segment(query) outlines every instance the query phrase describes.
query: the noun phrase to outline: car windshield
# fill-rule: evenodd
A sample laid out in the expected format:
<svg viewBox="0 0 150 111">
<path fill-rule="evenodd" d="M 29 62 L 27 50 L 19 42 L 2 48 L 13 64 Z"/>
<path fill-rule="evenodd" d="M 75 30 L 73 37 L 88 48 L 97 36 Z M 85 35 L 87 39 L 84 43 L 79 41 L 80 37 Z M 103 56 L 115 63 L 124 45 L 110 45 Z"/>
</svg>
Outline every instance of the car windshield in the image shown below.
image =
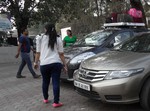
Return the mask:
<svg viewBox="0 0 150 111">
<path fill-rule="evenodd" d="M 106 31 L 102 30 L 100 31 L 94 32 L 87 35 L 82 39 L 81 39 L 76 43 L 75 44 L 75 45 L 88 46 L 98 46 L 102 45 L 104 41 L 108 38 L 111 33 L 112 35 L 112 31 Z"/>
<path fill-rule="evenodd" d="M 132 39 L 131 39 L 123 44 L 121 45 L 120 46 L 119 50 L 124 51 L 129 51 L 138 52 L 142 52 L 147 53 L 148 52 L 149 54 L 150 50 L 150 34 L 143 34 L 143 35 L 136 37 Z"/>
</svg>

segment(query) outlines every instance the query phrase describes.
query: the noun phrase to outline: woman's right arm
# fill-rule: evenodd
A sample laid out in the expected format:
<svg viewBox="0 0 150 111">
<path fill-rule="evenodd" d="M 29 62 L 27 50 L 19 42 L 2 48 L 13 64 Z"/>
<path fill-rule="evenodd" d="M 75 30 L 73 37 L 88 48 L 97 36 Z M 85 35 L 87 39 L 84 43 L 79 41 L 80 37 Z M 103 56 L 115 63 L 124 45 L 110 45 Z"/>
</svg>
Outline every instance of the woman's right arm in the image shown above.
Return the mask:
<svg viewBox="0 0 150 111">
<path fill-rule="evenodd" d="M 67 65 L 65 60 L 64 53 L 63 52 L 59 52 L 59 56 L 63 64 L 65 70 L 67 73 Z"/>
<path fill-rule="evenodd" d="M 65 56 L 64 58 L 64 53 L 60 53 L 59 51 L 59 56 L 64 66 L 65 64 L 66 66 Z"/>
<path fill-rule="evenodd" d="M 58 47 L 57 45 L 59 56 L 63 64 L 65 71 L 67 71 L 67 66 L 64 55 L 63 47 L 63 43 L 61 39 L 59 37 L 58 40 Z"/>
</svg>

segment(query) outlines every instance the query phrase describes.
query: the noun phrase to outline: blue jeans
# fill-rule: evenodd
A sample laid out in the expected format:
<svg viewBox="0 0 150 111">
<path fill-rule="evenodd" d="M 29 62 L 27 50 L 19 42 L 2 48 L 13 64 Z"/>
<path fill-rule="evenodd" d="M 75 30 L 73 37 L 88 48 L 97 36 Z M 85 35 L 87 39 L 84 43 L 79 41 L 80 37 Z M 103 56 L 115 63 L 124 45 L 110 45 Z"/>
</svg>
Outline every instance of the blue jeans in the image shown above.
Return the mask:
<svg viewBox="0 0 150 111">
<path fill-rule="evenodd" d="M 43 79 L 42 87 L 44 99 L 45 99 L 47 100 L 49 96 L 48 93 L 49 86 L 51 77 L 52 77 L 53 90 L 54 98 L 54 103 L 59 103 L 60 89 L 60 77 L 62 66 L 62 64 L 60 63 L 52 63 L 54 64 L 44 65 L 40 67 L 40 68 Z"/>
<path fill-rule="evenodd" d="M 20 76 L 22 71 L 26 64 L 27 64 L 29 70 L 34 77 L 36 74 L 33 69 L 30 57 L 30 53 L 21 53 L 21 57 L 22 59 L 21 64 L 17 73 L 17 76 Z"/>
</svg>

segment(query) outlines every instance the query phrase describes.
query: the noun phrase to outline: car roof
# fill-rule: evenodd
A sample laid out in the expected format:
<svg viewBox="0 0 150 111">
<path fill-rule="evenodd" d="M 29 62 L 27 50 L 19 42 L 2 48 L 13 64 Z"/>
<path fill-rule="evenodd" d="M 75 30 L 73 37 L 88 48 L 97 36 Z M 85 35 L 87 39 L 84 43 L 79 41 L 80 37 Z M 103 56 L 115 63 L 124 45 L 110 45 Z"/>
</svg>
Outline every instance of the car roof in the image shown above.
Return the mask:
<svg viewBox="0 0 150 111">
<path fill-rule="evenodd" d="M 108 28 L 104 27 L 102 29 L 92 32 L 86 35 L 88 35 L 98 33 L 104 31 L 113 31 L 113 33 L 117 32 L 118 31 L 122 31 L 129 30 L 127 31 L 131 30 L 129 31 L 134 31 L 138 33 L 145 32 L 146 32 L 150 31 L 150 30 L 147 29 L 142 27 L 135 28 L 131 27 L 106 27 Z"/>
<path fill-rule="evenodd" d="M 119 31 L 122 30 L 128 30 L 141 31 L 148 31 L 148 29 L 144 28 L 135 28 L 123 27 L 125 28 L 121 27 L 113 27 L 115 28 L 109 27 L 111 28 L 104 28 L 104 30 Z"/>
</svg>

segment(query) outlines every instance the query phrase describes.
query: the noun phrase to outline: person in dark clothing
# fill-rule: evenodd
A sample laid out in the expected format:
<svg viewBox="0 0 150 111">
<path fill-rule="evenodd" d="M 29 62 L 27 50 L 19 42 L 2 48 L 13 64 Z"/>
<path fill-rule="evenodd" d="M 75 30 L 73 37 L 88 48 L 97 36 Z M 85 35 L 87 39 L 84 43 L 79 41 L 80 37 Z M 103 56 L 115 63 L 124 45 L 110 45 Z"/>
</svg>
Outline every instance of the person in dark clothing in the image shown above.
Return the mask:
<svg viewBox="0 0 150 111">
<path fill-rule="evenodd" d="M 112 21 L 111 17 L 106 17 L 105 23 L 112 23 Z"/>
<path fill-rule="evenodd" d="M 21 73 L 26 64 L 27 64 L 27 65 L 29 69 L 29 70 L 34 78 L 39 78 L 40 76 L 41 75 L 37 75 L 34 71 L 32 67 L 32 63 L 30 57 L 30 49 L 31 51 L 30 41 L 28 37 L 28 30 L 27 29 L 23 29 L 22 32 L 22 33 L 19 39 L 18 51 L 15 57 L 18 58 L 21 52 L 21 61 L 22 59 L 21 64 L 17 73 L 16 77 L 19 78 L 25 78 L 25 76 L 22 76 Z"/>
</svg>

